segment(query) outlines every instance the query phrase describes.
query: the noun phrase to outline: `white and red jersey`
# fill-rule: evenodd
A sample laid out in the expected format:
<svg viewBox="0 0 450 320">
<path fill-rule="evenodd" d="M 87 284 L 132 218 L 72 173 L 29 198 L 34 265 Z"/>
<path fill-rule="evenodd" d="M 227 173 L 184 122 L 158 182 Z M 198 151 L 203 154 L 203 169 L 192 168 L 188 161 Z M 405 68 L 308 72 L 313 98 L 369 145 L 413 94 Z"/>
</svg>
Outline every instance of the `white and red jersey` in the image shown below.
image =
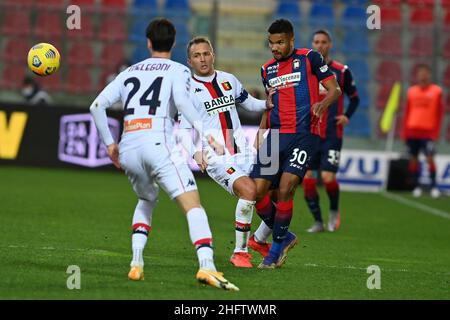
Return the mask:
<svg viewBox="0 0 450 320">
<path fill-rule="evenodd" d="M 189 94 L 190 96 L 191 72 L 187 67 L 169 59 L 159 58 L 149 58 L 131 66 L 119 74 L 99 95 L 91 109 L 105 144 L 113 143 L 107 129 L 106 122 L 99 116 L 102 112 L 96 112 L 96 107 L 106 108 L 119 101 L 122 102 L 124 114 L 124 128 L 122 140 L 133 140 L 140 136 L 148 136 L 148 129 L 152 132 L 163 132 L 171 135 L 173 130 L 174 118 L 181 106 L 187 106 L 190 110 Z"/>
<path fill-rule="evenodd" d="M 197 112 L 202 120 L 203 129 L 206 134 L 211 134 L 217 142 L 225 146 L 231 155 L 238 153 L 249 151 L 249 145 L 242 129 L 236 106 L 239 105 L 250 111 L 262 111 L 266 109 L 266 104 L 265 100 L 258 100 L 249 95 L 237 78 L 232 74 L 225 72 L 216 70 L 214 75 L 207 77 L 201 77 L 195 74 L 192 76 L 191 95 L 191 100 Z M 181 117 L 180 129 L 191 128 L 191 125 L 186 121 L 185 117 Z M 205 141 L 203 146 L 207 147 Z"/>
</svg>

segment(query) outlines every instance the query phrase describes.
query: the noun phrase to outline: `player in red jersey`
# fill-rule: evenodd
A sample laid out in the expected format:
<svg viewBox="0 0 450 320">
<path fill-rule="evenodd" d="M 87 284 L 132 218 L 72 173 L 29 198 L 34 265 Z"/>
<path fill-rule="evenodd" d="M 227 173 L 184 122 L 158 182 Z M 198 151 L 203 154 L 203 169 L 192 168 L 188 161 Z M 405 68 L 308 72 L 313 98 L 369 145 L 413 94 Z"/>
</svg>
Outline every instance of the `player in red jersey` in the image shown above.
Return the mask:
<svg viewBox="0 0 450 320">
<path fill-rule="evenodd" d="M 256 211 L 268 227 L 273 230 L 273 242 L 268 255 L 258 267 L 262 268 L 271 268 L 280 267 L 286 259 L 288 250 L 297 243 L 297 237 L 288 230 L 292 216 L 293 198 L 296 188 L 302 181 L 310 162 L 311 158 L 318 146 L 320 130 L 319 120 L 323 113 L 339 96 L 341 91 L 335 77 L 329 69 L 320 53 L 310 49 L 295 49 L 294 44 L 294 34 L 292 25 L 288 20 L 280 19 L 273 22 L 268 31 L 268 42 L 274 58 L 265 63 L 261 71 L 263 83 L 266 89 L 272 88 L 276 89 L 276 93 L 272 96 L 274 108 L 270 110 L 267 119 L 267 127 L 271 129 L 258 152 L 257 158 L 251 176 L 255 181 L 257 188 L 257 196 Z M 269 189 L 273 183 L 278 184 L 278 199 L 276 205 L 272 202 L 268 193 Z M 319 102 L 319 81 L 327 90 L 327 96 Z"/>
<path fill-rule="evenodd" d="M 313 157 L 310 168 L 307 172 L 303 182 L 304 196 L 308 206 L 314 218 L 315 222 L 308 230 L 308 232 L 321 232 L 325 230 L 323 223 L 317 188 L 317 181 L 313 171 L 320 170 L 322 181 L 325 187 L 330 203 L 328 230 L 333 232 L 339 229 L 340 225 L 339 194 L 339 185 L 336 179 L 336 174 L 338 170 L 341 150 L 343 143 L 343 129 L 357 108 L 359 103 L 359 99 L 358 94 L 352 74 L 348 66 L 331 59 L 329 53 L 332 46 L 332 41 L 330 33 L 325 30 L 317 30 L 314 34 L 312 42 L 313 49 L 321 53 L 325 60 L 330 70 L 334 73 L 342 92 L 346 94 L 349 98 L 349 103 L 344 113 L 344 95 L 341 95 L 337 101 L 331 105 L 322 117 L 321 126 L 321 136 L 319 149 Z M 326 89 L 320 84 L 319 99 L 323 99 L 326 95 Z"/>
<path fill-rule="evenodd" d="M 416 79 L 417 84 L 412 86 L 408 90 L 406 107 L 403 119 L 401 137 L 406 142 L 410 157 L 409 170 L 414 188 L 413 192 L 413 196 L 418 197 L 422 195 L 422 190 L 419 184 L 420 169 L 418 156 L 421 151 L 425 154 L 431 181 L 430 190 L 432 198 L 439 198 L 440 192 L 436 185 L 436 167 L 434 157 L 436 152 L 435 143 L 439 138 L 440 130 L 444 116 L 444 108 L 442 96 L 442 88 L 431 82 L 431 70 L 428 65 L 422 64 L 417 68 Z"/>
</svg>

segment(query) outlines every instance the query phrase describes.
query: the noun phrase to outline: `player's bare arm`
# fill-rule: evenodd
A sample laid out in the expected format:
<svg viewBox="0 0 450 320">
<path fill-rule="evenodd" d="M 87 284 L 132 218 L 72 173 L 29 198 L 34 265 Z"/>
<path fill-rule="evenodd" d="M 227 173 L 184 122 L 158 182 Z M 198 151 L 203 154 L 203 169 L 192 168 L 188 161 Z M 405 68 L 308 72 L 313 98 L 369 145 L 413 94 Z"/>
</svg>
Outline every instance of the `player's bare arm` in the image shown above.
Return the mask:
<svg viewBox="0 0 450 320">
<path fill-rule="evenodd" d="M 327 93 L 325 97 L 322 101 L 318 102 L 313 105 L 313 112 L 315 116 L 321 117 L 325 110 L 327 110 L 331 104 L 335 102 L 341 94 L 341 90 L 335 78 L 333 77 L 332 77 L 327 80 L 323 82 L 322 83 L 322 84 L 325 88 L 327 91 Z"/>
</svg>

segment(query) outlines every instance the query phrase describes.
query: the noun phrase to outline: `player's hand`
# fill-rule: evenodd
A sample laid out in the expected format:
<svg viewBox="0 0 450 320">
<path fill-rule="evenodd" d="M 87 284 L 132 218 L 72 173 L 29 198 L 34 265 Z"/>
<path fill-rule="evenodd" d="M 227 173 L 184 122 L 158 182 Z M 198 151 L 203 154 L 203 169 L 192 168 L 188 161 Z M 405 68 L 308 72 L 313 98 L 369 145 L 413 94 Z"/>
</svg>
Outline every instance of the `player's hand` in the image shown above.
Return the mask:
<svg viewBox="0 0 450 320">
<path fill-rule="evenodd" d="M 274 106 L 273 102 L 272 97 L 276 91 L 276 89 L 274 88 L 270 88 L 269 87 L 268 94 L 266 101 L 266 109 L 269 110 L 273 108 Z"/>
<path fill-rule="evenodd" d="M 336 124 L 339 125 L 346 126 L 349 122 L 349 120 L 347 116 L 345 115 L 340 115 L 335 117 L 336 121 Z"/>
<path fill-rule="evenodd" d="M 203 151 L 196 151 L 193 157 L 195 161 L 203 174 L 204 170 L 205 171 L 208 165 L 207 160 L 207 151 L 203 150 Z"/>
<path fill-rule="evenodd" d="M 312 106 L 313 112 L 314 115 L 320 118 L 321 118 L 323 114 L 327 109 L 329 107 L 321 102 L 317 102 Z"/>
<path fill-rule="evenodd" d="M 221 156 L 225 154 L 225 147 L 219 143 L 210 135 L 207 136 L 207 137 L 209 145 L 210 145 L 218 156 Z"/>
<path fill-rule="evenodd" d="M 108 155 L 111 160 L 116 168 L 121 169 L 120 163 L 119 160 L 119 149 L 117 144 L 115 143 L 113 143 L 109 145 L 108 144 L 107 149 Z"/>
</svg>

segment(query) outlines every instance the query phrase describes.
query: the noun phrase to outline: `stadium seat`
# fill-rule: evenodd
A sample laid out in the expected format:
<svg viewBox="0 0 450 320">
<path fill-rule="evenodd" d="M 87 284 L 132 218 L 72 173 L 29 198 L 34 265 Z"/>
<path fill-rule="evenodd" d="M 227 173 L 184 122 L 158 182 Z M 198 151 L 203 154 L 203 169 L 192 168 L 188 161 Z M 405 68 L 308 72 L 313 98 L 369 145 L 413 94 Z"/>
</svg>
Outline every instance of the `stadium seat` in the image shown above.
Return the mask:
<svg viewBox="0 0 450 320">
<path fill-rule="evenodd" d="M 149 52 L 146 48 L 145 43 L 138 43 L 135 48 L 132 55 L 131 59 L 133 64 L 146 59 L 149 58 Z"/>
<path fill-rule="evenodd" d="M 448 112 L 446 113 L 450 112 L 450 91 L 447 95 L 447 97 L 444 103 L 444 106 L 445 112 Z M 449 124 L 450 126 L 450 121 Z"/>
<path fill-rule="evenodd" d="M 66 82 L 64 87 L 67 92 L 75 94 L 79 93 L 83 93 L 85 94 L 93 92 L 96 89 L 92 85 L 92 80 L 90 72 L 90 69 L 86 68 L 81 68 L 73 67 L 75 68 L 70 68 L 66 78 Z"/>
<path fill-rule="evenodd" d="M 433 8 L 427 8 L 429 7 L 424 8 L 420 7 L 421 8 L 414 8 L 411 12 L 409 21 L 412 27 L 425 27 L 430 26 L 433 24 L 434 18 Z"/>
<path fill-rule="evenodd" d="M 423 57 L 432 56 L 433 52 L 433 41 L 432 37 L 426 36 L 417 35 L 411 40 L 410 47 L 410 55 L 416 57 Z"/>
<path fill-rule="evenodd" d="M 186 51 L 184 47 L 173 48 L 171 59 L 182 64 L 186 64 L 187 58 L 187 56 Z"/>
<path fill-rule="evenodd" d="M 442 24 L 443 28 L 444 33 L 445 31 L 450 32 L 450 8 L 448 8 L 445 14 L 444 20 Z"/>
<path fill-rule="evenodd" d="M 450 123 L 449 123 L 446 130 L 446 134 L 445 137 L 448 142 L 450 142 Z"/>
<path fill-rule="evenodd" d="M 159 10 L 158 1 L 156 0 L 134 0 L 134 1 L 131 8 L 130 9 L 131 14 L 135 17 L 150 17 L 159 16 Z M 147 19 L 150 20 L 151 18 Z"/>
<path fill-rule="evenodd" d="M 62 36 L 65 29 L 65 23 L 60 15 L 50 11 L 42 11 L 37 14 L 37 16 L 33 31 L 35 36 L 39 37 L 58 38 Z"/>
<path fill-rule="evenodd" d="M 24 63 L 15 64 L 11 63 L 12 64 L 3 64 L 2 75 L 0 82 L 0 87 L 3 89 L 21 89 L 25 75 L 26 67 Z"/>
<path fill-rule="evenodd" d="M 380 82 L 383 83 L 391 83 L 395 81 L 401 81 L 402 79 L 402 69 L 400 63 L 399 63 L 395 61 L 391 61 L 385 60 L 387 61 L 382 61 L 378 66 L 376 70 L 375 80 Z"/>
<path fill-rule="evenodd" d="M 100 62 L 100 66 L 104 67 L 103 68 L 107 67 L 111 68 L 115 68 L 118 64 L 126 59 L 125 53 L 125 49 L 123 44 L 109 43 L 107 43 L 103 45 L 100 56 L 101 57 Z"/>
<path fill-rule="evenodd" d="M 83 13 L 84 14 L 88 13 L 93 13 L 96 9 L 96 4 L 95 6 L 96 0 L 71 0 L 70 3 L 74 5 L 78 5 Z M 84 15 L 83 14 L 83 16 L 84 19 Z M 83 24 L 84 26 L 84 21 Z"/>
<path fill-rule="evenodd" d="M 291 19 L 293 23 L 298 23 L 301 17 L 301 9 L 299 4 L 297 1 L 293 1 L 279 0 L 275 12 L 275 16 L 278 17 L 285 17 Z"/>
<path fill-rule="evenodd" d="M 100 1 L 101 9 L 101 13 L 112 14 L 121 14 L 125 13 L 125 12 L 127 8 L 126 0 L 102 0 Z"/>
<path fill-rule="evenodd" d="M 371 131 L 371 127 L 370 123 L 369 118 L 365 110 L 357 110 L 353 115 L 349 124 L 345 127 L 344 132 L 345 130 L 345 135 L 362 137 L 366 138 L 370 137 Z"/>
<path fill-rule="evenodd" d="M 34 0 L 4 0 L 2 6 L 3 6 L 5 10 L 18 9 L 24 10 L 28 10 L 32 7 L 33 3 Z"/>
<path fill-rule="evenodd" d="M 63 9 L 65 4 L 65 0 L 48 0 L 44 1 L 37 1 L 36 4 L 36 11 L 39 12 L 43 10 L 59 10 Z"/>
<path fill-rule="evenodd" d="M 115 17 L 108 15 L 103 17 L 98 34 L 98 38 L 105 41 L 124 41 L 126 38 L 126 21 L 123 19 L 118 19 Z"/>
<path fill-rule="evenodd" d="M 23 62 L 25 57 L 27 57 L 28 52 L 32 45 L 28 39 L 11 38 L 6 43 L 3 51 L 1 56 L 1 60 L 6 61 L 9 63 Z"/>
<path fill-rule="evenodd" d="M 128 34 L 128 39 L 132 41 L 138 42 L 142 42 L 145 38 L 145 31 L 147 26 L 149 22 L 149 19 L 147 19 L 142 16 L 138 16 L 134 15 L 132 20 L 132 24 L 130 30 Z"/>
<path fill-rule="evenodd" d="M 362 109 L 366 109 L 369 108 L 370 104 L 370 96 L 367 87 L 368 86 L 363 83 L 356 83 L 358 92 L 358 95 L 360 99 L 359 106 L 358 108 Z"/>
<path fill-rule="evenodd" d="M 378 38 L 375 45 L 375 53 L 383 55 L 396 56 L 402 56 L 402 38 L 401 34 L 397 33 L 381 33 Z"/>
<path fill-rule="evenodd" d="M 450 63 L 445 70 L 443 74 L 443 83 L 448 89 L 450 86 Z"/>
<path fill-rule="evenodd" d="M 384 109 L 389 98 L 391 90 L 392 90 L 392 84 L 380 84 L 378 87 L 378 91 L 375 104 L 377 109 Z"/>
<path fill-rule="evenodd" d="M 84 42 L 76 42 L 72 43 L 68 52 L 67 57 L 67 62 L 71 65 L 83 65 L 90 66 L 94 64 L 94 52 L 91 44 L 88 42 L 82 41 Z M 104 58 L 102 55 L 102 61 Z"/>
<path fill-rule="evenodd" d="M 342 52 L 345 54 L 368 54 L 370 51 L 368 39 L 368 36 L 366 32 L 352 32 L 350 31 L 345 34 L 342 47 Z"/>
<path fill-rule="evenodd" d="M 407 0 L 407 4 L 410 6 L 414 7 L 423 6 L 430 6 L 430 7 L 434 6 L 436 1 L 434 0 Z"/>
<path fill-rule="evenodd" d="M 448 37 L 443 47 L 442 52 L 442 56 L 447 59 L 450 59 L 450 37 Z"/>
<path fill-rule="evenodd" d="M 61 90 L 62 86 L 62 75 L 61 70 L 60 70 L 50 76 L 46 77 L 37 77 L 35 78 L 37 82 L 41 85 L 41 87 L 47 91 L 51 92 L 52 91 L 57 92 L 55 91 Z"/>
<path fill-rule="evenodd" d="M 363 6 L 367 6 L 367 5 L 369 1 L 367 0 L 343 0 L 342 2 L 346 4 L 346 5 Z"/>
<path fill-rule="evenodd" d="M 403 0 L 373 0 L 371 2 L 380 6 L 381 7 L 385 7 L 389 6 L 393 7 L 395 6 L 399 6 L 401 5 Z"/>
<path fill-rule="evenodd" d="M 31 30 L 30 26 L 30 22 L 29 11 L 10 10 L 8 14 L 3 16 L 2 22 L 0 30 L 3 35 L 9 35 L 22 36 L 29 35 Z"/>
<path fill-rule="evenodd" d="M 367 16 L 366 9 L 365 7 L 355 6 L 350 6 L 346 7 L 342 15 L 341 20 L 341 25 L 347 27 L 365 28 L 366 26 Z"/>
<path fill-rule="evenodd" d="M 189 0 L 166 0 L 165 2 L 165 6 L 164 6 L 166 10 L 174 10 L 172 9 L 179 10 L 185 10 L 190 11 L 190 9 Z"/>
<path fill-rule="evenodd" d="M 387 27 L 390 28 L 401 28 L 402 26 L 402 11 L 400 7 L 398 6 L 390 6 L 384 7 L 383 5 L 380 10 L 382 25 L 383 23 L 383 28 Z"/>
<path fill-rule="evenodd" d="M 351 71 L 354 79 L 355 79 L 357 83 L 360 81 L 367 81 L 371 79 L 371 75 L 369 67 L 367 61 L 363 59 L 356 59 L 352 60 L 348 60 L 346 63 Z"/>
<path fill-rule="evenodd" d="M 334 18 L 334 9 L 332 5 L 323 3 L 313 3 L 310 11 L 309 20 L 310 24 L 315 27 L 319 27 L 333 28 L 335 23 Z"/>
<path fill-rule="evenodd" d="M 82 39 L 89 40 L 93 38 L 94 36 L 94 28 L 93 15 L 90 13 L 84 13 L 82 17 L 82 28 L 80 29 L 68 29 L 67 28 L 66 33 L 69 39 Z"/>
</svg>

